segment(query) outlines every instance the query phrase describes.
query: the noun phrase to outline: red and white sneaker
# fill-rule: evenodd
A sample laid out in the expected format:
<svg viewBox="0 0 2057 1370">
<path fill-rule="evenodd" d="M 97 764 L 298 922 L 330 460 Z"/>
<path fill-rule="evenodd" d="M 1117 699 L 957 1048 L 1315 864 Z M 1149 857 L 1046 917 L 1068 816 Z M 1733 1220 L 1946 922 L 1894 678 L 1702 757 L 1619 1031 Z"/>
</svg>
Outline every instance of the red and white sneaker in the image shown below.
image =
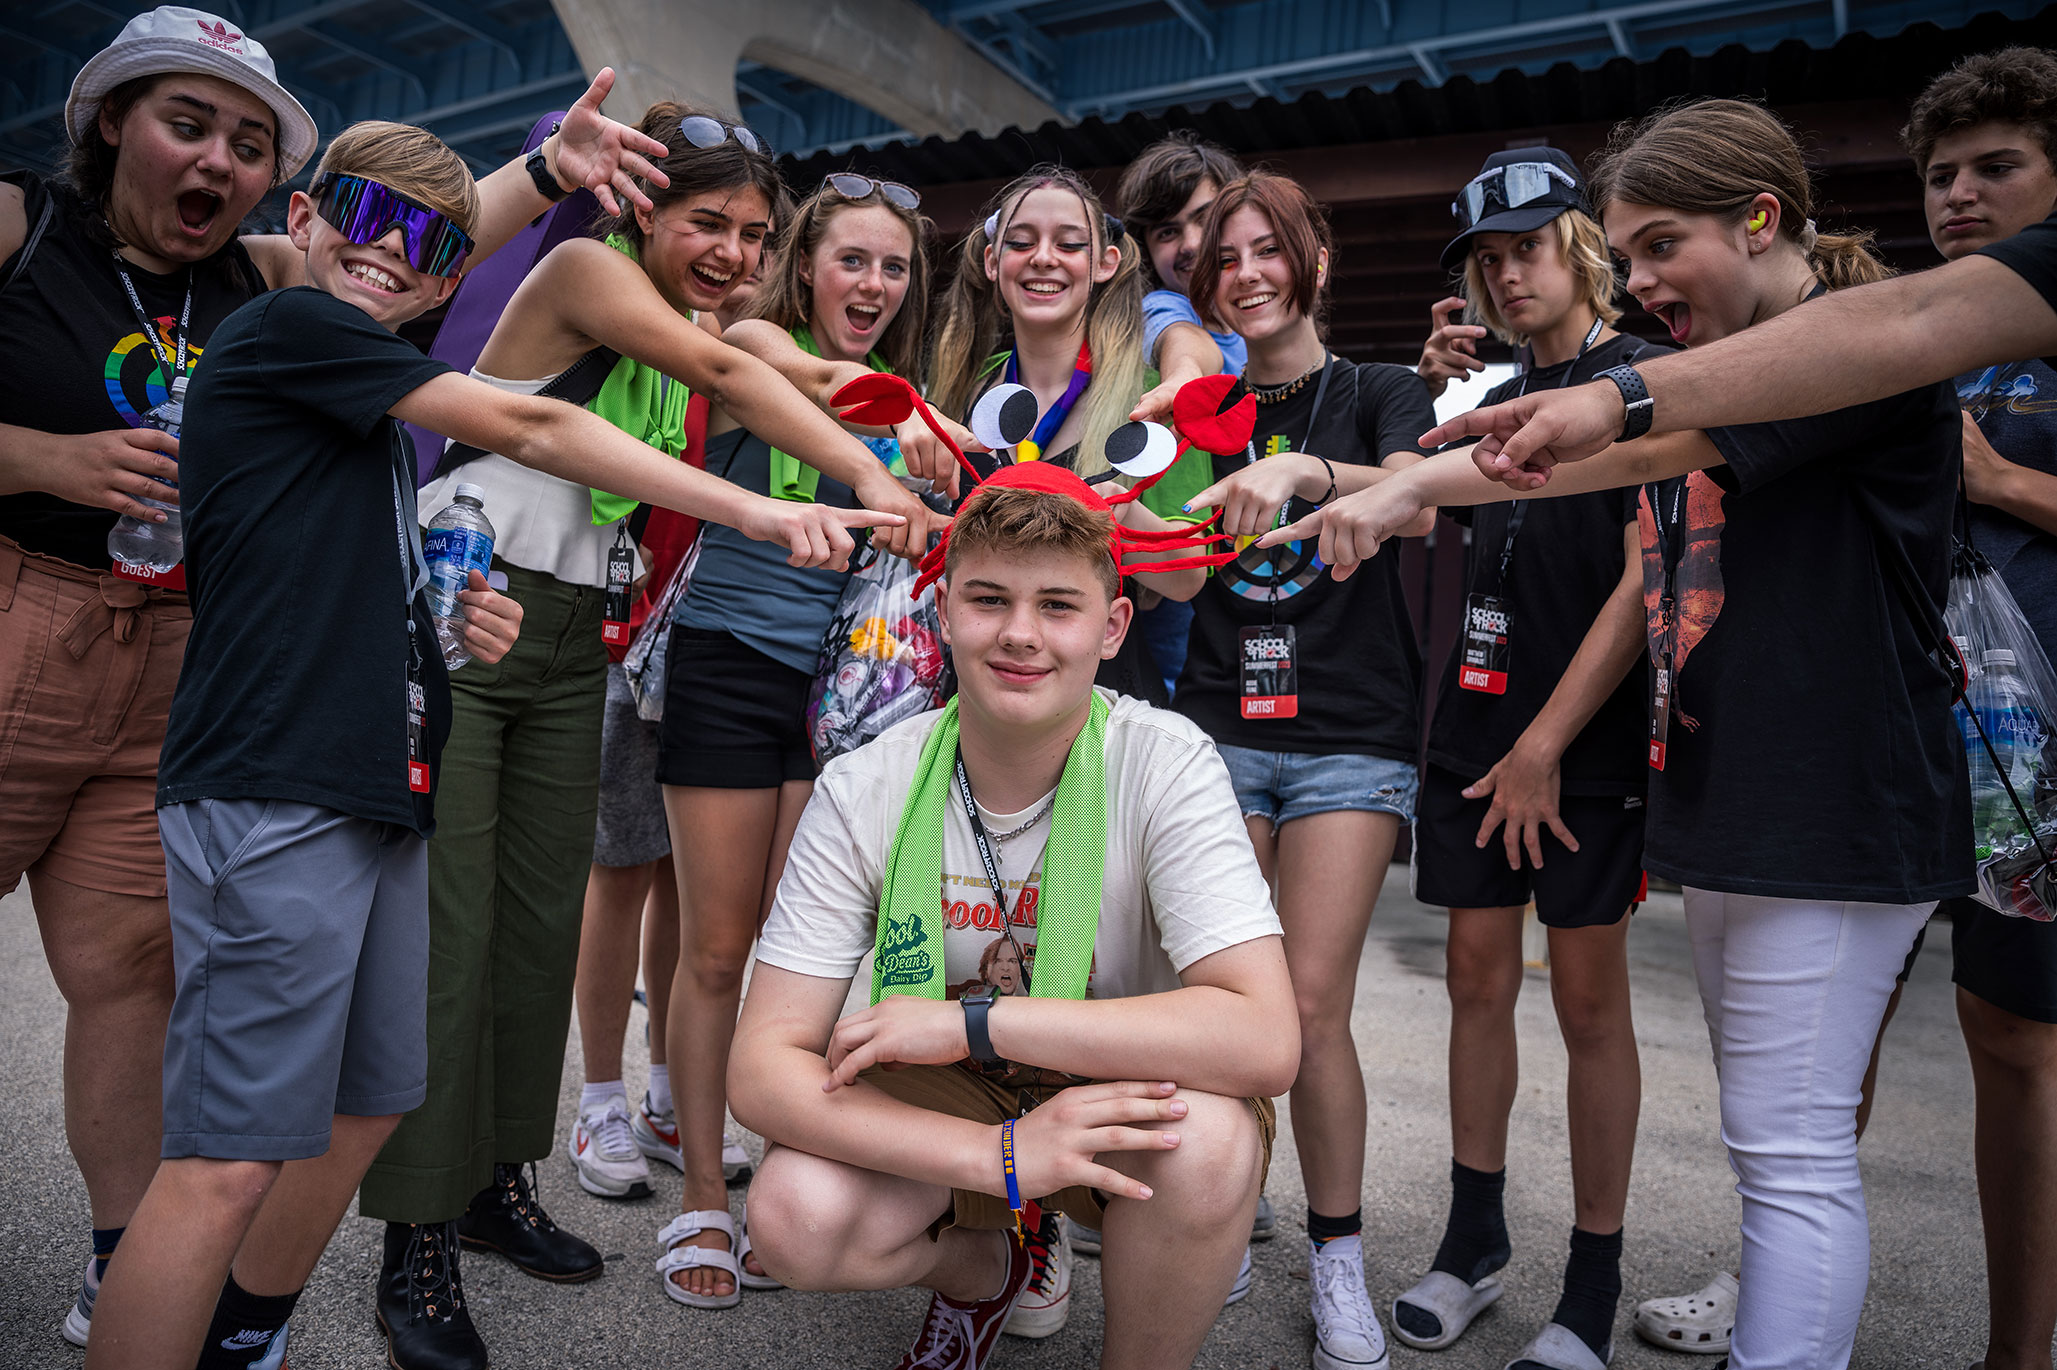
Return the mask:
<svg viewBox="0 0 2057 1370">
<path fill-rule="evenodd" d="M 651 1101 L 647 1092 L 638 1104 L 630 1121 L 630 1129 L 636 1146 L 645 1157 L 660 1161 L 682 1171 L 683 1164 L 675 1112 L 656 1113 L 651 1106 Z M 738 1183 L 751 1177 L 752 1167 L 748 1153 L 734 1137 L 725 1133 L 722 1157 L 724 1178 L 727 1183 Z"/>
<path fill-rule="evenodd" d="M 1009 1335 L 1032 1339 L 1049 1337 L 1063 1328 L 1068 1318 L 1072 1290 L 1073 1256 L 1068 1223 L 1056 1210 L 1044 1210 L 1039 1225 L 1028 1233 L 1025 1243 L 1032 1267 L 1029 1282 L 1002 1329 Z"/>
<path fill-rule="evenodd" d="M 897 1365 L 896 1370 L 983 1370 L 1011 1313 L 1029 1285 L 1033 1266 L 1026 1244 L 1010 1235 L 1008 1239 L 1009 1267 L 1002 1289 L 990 1299 L 965 1304 L 934 1294 L 923 1328 L 912 1347 Z M 1039 1208 L 1028 1215 L 1040 1226 L 1041 1216 Z"/>
</svg>

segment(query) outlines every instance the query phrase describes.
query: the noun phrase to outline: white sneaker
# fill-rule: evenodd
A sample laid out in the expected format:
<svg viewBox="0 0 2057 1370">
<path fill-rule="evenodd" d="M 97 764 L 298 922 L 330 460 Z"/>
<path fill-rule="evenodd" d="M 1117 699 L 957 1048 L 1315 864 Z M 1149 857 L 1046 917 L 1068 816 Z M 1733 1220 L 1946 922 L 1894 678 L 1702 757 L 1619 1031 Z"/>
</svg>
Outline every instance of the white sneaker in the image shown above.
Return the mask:
<svg viewBox="0 0 2057 1370">
<path fill-rule="evenodd" d="M 625 1094 L 613 1094 L 591 1108 L 581 1110 L 566 1145 L 579 1185 L 589 1193 L 605 1198 L 638 1199 L 649 1197 L 653 1192 L 649 1168 L 634 1135 Z"/>
<path fill-rule="evenodd" d="M 647 1092 L 629 1121 L 636 1148 L 647 1158 L 663 1162 L 683 1172 L 683 1164 L 675 1111 L 660 1114 L 654 1111 Z M 725 1133 L 722 1156 L 724 1180 L 732 1184 L 749 1178 L 752 1168 L 748 1154 L 736 1138 Z"/>
<path fill-rule="evenodd" d="M 1067 1321 L 1071 1297 L 1074 1258 L 1067 1221 L 1053 1209 L 1043 1211 L 1039 1227 L 1025 1241 L 1031 1263 L 1029 1281 L 1002 1328 L 1006 1334 L 1033 1339 L 1045 1338 L 1062 1329 Z"/>
<path fill-rule="evenodd" d="M 1247 1297 L 1250 1290 L 1252 1278 L 1252 1261 L 1249 1247 L 1247 1243 L 1237 1275 L 1224 1300 L 1224 1308 L 1234 1305 Z"/>
<path fill-rule="evenodd" d="M 1309 1241 L 1309 1272 L 1316 1337 L 1311 1359 L 1315 1370 L 1387 1370 L 1389 1362 L 1385 1338 L 1366 1288 L 1360 1237 L 1339 1238 L 1319 1246 Z"/>
<path fill-rule="evenodd" d="M 79 1292 L 72 1308 L 68 1311 L 61 1330 L 65 1340 L 74 1346 L 83 1347 L 88 1345 L 91 1320 L 101 1281 L 95 1274 L 97 1257 L 89 1256 Z"/>
</svg>

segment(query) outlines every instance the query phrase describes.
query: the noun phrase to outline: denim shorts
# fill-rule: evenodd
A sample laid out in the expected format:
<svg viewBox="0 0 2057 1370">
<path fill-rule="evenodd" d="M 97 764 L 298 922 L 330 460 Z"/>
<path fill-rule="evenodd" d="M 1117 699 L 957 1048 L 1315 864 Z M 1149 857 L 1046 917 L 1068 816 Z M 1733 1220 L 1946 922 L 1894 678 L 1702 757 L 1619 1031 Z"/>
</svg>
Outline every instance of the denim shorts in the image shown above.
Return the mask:
<svg viewBox="0 0 2057 1370">
<path fill-rule="evenodd" d="M 1276 827 L 1296 819 L 1334 811 L 1389 812 L 1404 823 L 1412 820 L 1419 782 L 1414 764 L 1373 755 L 1272 752 L 1217 743 L 1217 749 L 1227 766 L 1242 815 L 1266 817 Z"/>
</svg>

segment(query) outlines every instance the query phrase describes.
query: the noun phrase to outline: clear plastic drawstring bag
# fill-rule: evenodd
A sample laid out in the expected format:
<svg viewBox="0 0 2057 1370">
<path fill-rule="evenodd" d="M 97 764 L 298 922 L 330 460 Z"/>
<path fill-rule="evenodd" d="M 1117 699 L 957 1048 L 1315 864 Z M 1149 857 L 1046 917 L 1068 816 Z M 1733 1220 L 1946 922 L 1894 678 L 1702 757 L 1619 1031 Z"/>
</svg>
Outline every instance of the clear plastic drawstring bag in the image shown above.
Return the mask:
<svg viewBox="0 0 2057 1370">
<path fill-rule="evenodd" d="M 665 698 L 668 651 L 674 610 L 687 589 L 698 560 L 701 544 L 697 536 L 655 601 L 623 659 L 624 674 L 639 717 L 646 722 L 661 722 Z"/>
<path fill-rule="evenodd" d="M 807 706 L 806 723 L 818 765 L 861 746 L 900 721 L 941 706 L 948 699 L 954 684 L 942 639 L 934 585 L 926 588 L 918 598 L 911 594 L 920 573 L 917 565 L 867 545 L 853 560 L 853 569 L 825 636 Z"/>
<path fill-rule="evenodd" d="M 2057 674 L 2001 575 L 1974 548 L 1958 544 L 1945 613 L 1945 625 L 1964 663 L 1968 688 L 1953 709 L 1965 747 L 1970 783 L 1979 900 L 2003 914 L 2048 922 L 2057 916 L 2057 882 L 2050 863 L 2057 850 L 2057 750 L 2053 750 L 2053 724 L 2057 724 Z"/>
</svg>

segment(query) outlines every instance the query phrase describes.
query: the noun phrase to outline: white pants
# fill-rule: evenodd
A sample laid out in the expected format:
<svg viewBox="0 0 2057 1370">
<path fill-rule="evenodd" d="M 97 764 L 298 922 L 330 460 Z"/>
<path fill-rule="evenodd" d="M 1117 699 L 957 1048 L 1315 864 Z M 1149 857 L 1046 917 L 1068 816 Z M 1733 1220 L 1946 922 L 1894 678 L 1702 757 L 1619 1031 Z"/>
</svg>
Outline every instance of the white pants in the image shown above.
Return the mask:
<svg viewBox="0 0 2057 1370">
<path fill-rule="evenodd" d="M 1685 888 L 1684 903 L 1699 988 L 1719 1076 L 1722 1131 L 1743 1203 L 1741 1293 L 1731 1350 L 1731 1370 L 1846 1370 L 1868 1281 L 1869 1233 L 1856 1149 L 1855 1119 L 1863 1078 L 1888 1000 L 1914 938 L 1935 907 L 1751 897 Z"/>
</svg>

